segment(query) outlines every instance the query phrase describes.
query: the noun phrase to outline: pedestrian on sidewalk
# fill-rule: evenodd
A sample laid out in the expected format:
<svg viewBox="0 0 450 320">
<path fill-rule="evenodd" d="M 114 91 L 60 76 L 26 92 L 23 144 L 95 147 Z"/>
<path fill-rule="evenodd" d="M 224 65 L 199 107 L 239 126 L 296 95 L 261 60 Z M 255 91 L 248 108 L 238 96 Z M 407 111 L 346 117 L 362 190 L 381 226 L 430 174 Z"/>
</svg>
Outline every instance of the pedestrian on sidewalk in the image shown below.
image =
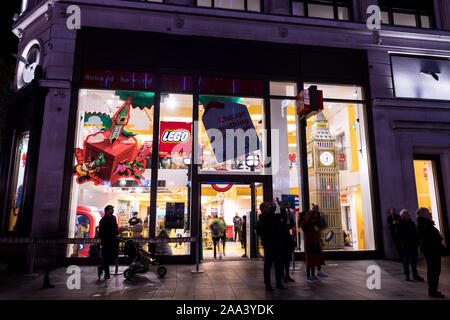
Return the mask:
<svg viewBox="0 0 450 320">
<path fill-rule="evenodd" d="M 226 256 L 225 250 L 226 240 L 226 236 L 227 230 L 226 225 L 223 214 L 222 214 L 219 219 L 222 221 L 225 228 L 223 235 L 221 238 L 222 243 L 223 247 L 223 256 Z"/>
<path fill-rule="evenodd" d="M 413 275 L 413 279 L 417 281 L 424 281 L 424 279 L 418 274 L 416 266 L 417 266 L 418 248 L 417 231 L 415 223 L 411 219 L 408 210 L 404 209 L 400 211 L 401 220 L 398 226 L 398 234 L 400 242 L 402 246 L 402 250 L 404 258 L 403 262 L 405 278 L 406 281 L 411 281 L 410 277 L 410 273 L 409 266 L 411 266 L 411 270 Z"/>
<path fill-rule="evenodd" d="M 439 230 L 436 228 L 431 214 L 427 208 L 420 208 L 416 211 L 417 221 L 417 227 L 419 246 L 425 257 L 427 268 L 427 272 L 428 292 L 430 297 L 442 298 L 446 297 L 442 293 L 438 291 L 439 278 L 441 270 L 441 256 L 445 250 Z"/>
<path fill-rule="evenodd" d="M 400 261 L 403 261 L 403 254 L 400 241 L 398 235 L 398 226 L 401 220 L 401 219 L 400 215 L 396 213 L 396 209 L 394 207 L 390 207 L 392 208 L 389 208 L 387 220 L 390 233 L 398 254 Z"/>
<path fill-rule="evenodd" d="M 214 214 L 211 223 L 210 227 L 211 231 L 214 248 L 214 259 L 216 259 L 216 250 L 220 251 L 219 252 L 219 259 L 223 259 L 220 250 L 220 240 L 223 236 L 225 231 L 225 226 L 222 220 L 218 218 L 216 214 Z"/>
<path fill-rule="evenodd" d="M 318 270 L 318 275 L 323 276 L 328 276 L 321 270 L 321 266 L 325 264 L 324 259 L 322 252 L 320 233 L 320 215 L 318 206 L 313 204 L 313 208 L 304 216 L 300 222 L 302 229 L 304 232 L 305 254 L 306 265 L 307 275 L 307 283 L 315 283 L 320 281 L 318 277 L 314 275 L 316 266 Z"/>
<path fill-rule="evenodd" d="M 118 255 L 118 241 L 117 237 L 119 233 L 118 229 L 117 220 L 115 216 L 113 215 L 114 211 L 114 207 L 112 205 L 108 205 L 104 209 L 105 213 L 100 221 L 99 226 L 99 237 L 101 240 L 102 248 L 103 264 L 98 267 L 98 278 L 100 279 L 103 272 L 105 273 L 105 279 L 110 279 L 110 271 L 109 266 L 114 262 Z"/>
<path fill-rule="evenodd" d="M 239 235 L 240 230 L 240 226 L 242 222 L 241 216 L 240 218 L 238 211 L 237 213 L 236 211 L 235 216 L 236 217 L 233 217 L 234 235 L 234 241 L 237 242 Z"/>
<path fill-rule="evenodd" d="M 247 227 L 246 216 L 244 215 L 241 220 L 241 224 L 239 228 L 239 236 L 242 248 L 244 249 L 244 254 L 240 257 L 244 258 L 247 258 L 247 232 L 246 234 Z"/>
<path fill-rule="evenodd" d="M 289 270 L 293 252 L 295 248 L 295 244 L 290 231 L 295 227 L 295 224 L 293 216 L 289 208 L 283 204 L 277 197 L 277 201 L 280 208 L 281 215 L 282 237 L 283 264 L 283 278 L 284 282 L 296 282 L 292 277 L 291 279 Z"/>
<path fill-rule="evenodd" d="M 275 264 L 276 289 L 288 289 L 282 285 L 282 237 L 281 214 L 275 215 L 276 205 L 274 202 L 264 202 L 260 204 L 261 215 L 260 213 L 257 229 L 257 233 L 261 238 L 264 251 L 264 279 L 266 290 L 271 291 L 273 290 L 271 283 L 271 272 L 272 264 Z"/>
</svg>

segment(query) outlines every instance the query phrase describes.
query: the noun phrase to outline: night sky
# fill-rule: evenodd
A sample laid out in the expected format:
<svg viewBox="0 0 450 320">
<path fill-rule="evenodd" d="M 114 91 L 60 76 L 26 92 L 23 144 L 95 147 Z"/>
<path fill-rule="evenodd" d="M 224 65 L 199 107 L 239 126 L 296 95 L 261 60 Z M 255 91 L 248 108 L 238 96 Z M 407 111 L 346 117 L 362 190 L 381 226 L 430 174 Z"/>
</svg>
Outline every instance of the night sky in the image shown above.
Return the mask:
<svg viewBox="0 0 450 320">
<path fill-rule="evenodd" d="M 7 91 L 9 82 L 13 80 L 15 65 L 15 58 L 11 56 L 11 53 L 17 53 L 18 38 L 12 33 L 12 18 L 15 13 L 20 13 L 21 0 L 12 0 L 8 1 L 1 1 L 0 8 L 0 37 L 1 41 L 0 50 L 0 99 L 5 96 Z"/>
</svg>

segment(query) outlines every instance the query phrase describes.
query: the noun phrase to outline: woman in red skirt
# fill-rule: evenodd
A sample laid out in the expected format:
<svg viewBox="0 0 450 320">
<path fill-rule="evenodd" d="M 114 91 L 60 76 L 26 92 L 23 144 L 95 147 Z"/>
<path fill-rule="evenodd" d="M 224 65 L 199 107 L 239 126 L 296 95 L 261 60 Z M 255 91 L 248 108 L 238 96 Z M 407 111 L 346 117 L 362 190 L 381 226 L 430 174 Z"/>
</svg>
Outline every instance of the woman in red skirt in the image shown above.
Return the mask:
<svg viewBox="0 0 450 320">
<path fill-rule="evenodd" d="M 322 250 L 319 224 L 320 226 L 320 214 L 318 210 L 318 206 L 313 205 L 313 209 L 306 214 L 304 218 L 300 221 L 304 235 L 305 254 L 306 258 L 307 280 L 308 283 L 314 283 L 320 281 L 315 275 L 315 266 L 318 270 L 318 275 L 326 277 L 327 275 L 321 270 L 321 266 L 325 264 L 323 255 Z"/>
</svg>

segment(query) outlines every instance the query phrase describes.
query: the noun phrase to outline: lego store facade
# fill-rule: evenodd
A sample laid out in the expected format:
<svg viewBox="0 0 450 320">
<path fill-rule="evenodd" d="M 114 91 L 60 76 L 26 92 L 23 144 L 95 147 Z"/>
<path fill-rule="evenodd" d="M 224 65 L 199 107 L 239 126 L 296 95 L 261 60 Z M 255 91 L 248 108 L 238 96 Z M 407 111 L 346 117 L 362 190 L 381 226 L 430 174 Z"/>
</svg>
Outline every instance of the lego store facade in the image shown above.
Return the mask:
<svg viewBox="0 0 450 320">
<path fill-rule="evenodd" d="M 227 229 L 227 259 L 239 258 L 246 252 L 248 258 L 258 257 L 260 248 L 254 227 L 260 203 L 278 198 L 287 201 L 297 214 L 317 203 L 328 222 L 328 230 L 334 230 L 334 238 L 325 246 L 327 257 L 352 258 L 377 257 L 382 256 L 378 202 L 366 51 L 357 50 L 287 45 L 196 37 L 179 39 L 175 36 L 85 28 L 78 33 L 75 59 L 69 122 L 67 128 L 66 154 L 61 216 L 59 223 L 59 235 L 69 238 L 92 238 L 106 205 L 113 205 L 122 235 L 155 238 L 199 237 L 201 241 L 200 259 L 212 259 L 209 216 L 223 216 Z M 16 140 L 15 168 L 12 174 L 11 205 L 6 209 L 10 236 L 30 219 L 26 214 L 18 214 L 26 176 L 24 171 L 33 155 L 26 156 L 28 150 L 32 149 L 33 131 L 24 131 Z M 165 262 L 192 263 L 196 260 L 195 242 L 182 242 L 153 247 Z M 244 152 L 230 152 L 230 145 L 223 143 L 223 150 L 213 143 L 228 129 L 256 132 L 254 144 L 246 145 Z M 323 94 L 323 110 L 308 117 L 300 117 L 295 100 L 303 90 L 315 87 Z M 90 245 L 71 245 L 58 249 L 59 260 L 80 263 L 96 263 L 98 259 Z M 236 215 L 247 219 L 246 248 L 239 241 L 239 233 L 235 233 L 233 219 Z M 138 43 L 140 48 L 132 53 L 133 59 L 127 58 L 128 50 L 117 50 L 117 42 L 123 48 L 132 43 Z M 129 223 L 133 215 L 141 219 L 142 228 L 133 228 Z M 302 235 L 299 231 L 297 238 L 299 258 L 302 250 Z"/>
</svg>

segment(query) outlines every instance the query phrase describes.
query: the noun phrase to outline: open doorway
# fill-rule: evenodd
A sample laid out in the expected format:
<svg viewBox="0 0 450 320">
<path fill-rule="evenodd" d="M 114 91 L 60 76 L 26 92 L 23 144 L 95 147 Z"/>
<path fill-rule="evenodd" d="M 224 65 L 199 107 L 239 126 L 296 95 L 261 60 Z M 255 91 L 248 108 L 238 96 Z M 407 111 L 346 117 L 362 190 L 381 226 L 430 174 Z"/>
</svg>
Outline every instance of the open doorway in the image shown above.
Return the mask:
<svg viewBox="0 0 450 320">
<path fill-rule="evenodd" d="M 220 241 L 216 241 L 216 259 L 232 259 L 253 258 L 260 254 L 260 245 L 256 235 L 255 229 L 256 219 L 260 212 L 258 207 L 263 201 L 263 192 L 262 183 L 240 184 L 235 183 L 223 184 L 202 184 L 201 189 L 201 204 L 202 258 L 206 260 L 214 260 L 214 246 L 213 235 L 214 231 L 212 227 L 214 217 L 223 219 L 225 227 L 224 237 Z M 225 237 L 225 248 L 223 240 Z"/>
<path fill-rule="evenodd" d="M 428 209 L 432 215 L 436 227 L 444 237 L 445 232 L 444 213 L 443 205 L 441 197 L 443 193 L 441 182 L 441 176 L 437 160 L 421 156 L 415 156 L 414 163 L 414 168 L 418 206 L 419 207 L 424 207 Z"/>
</svg>

